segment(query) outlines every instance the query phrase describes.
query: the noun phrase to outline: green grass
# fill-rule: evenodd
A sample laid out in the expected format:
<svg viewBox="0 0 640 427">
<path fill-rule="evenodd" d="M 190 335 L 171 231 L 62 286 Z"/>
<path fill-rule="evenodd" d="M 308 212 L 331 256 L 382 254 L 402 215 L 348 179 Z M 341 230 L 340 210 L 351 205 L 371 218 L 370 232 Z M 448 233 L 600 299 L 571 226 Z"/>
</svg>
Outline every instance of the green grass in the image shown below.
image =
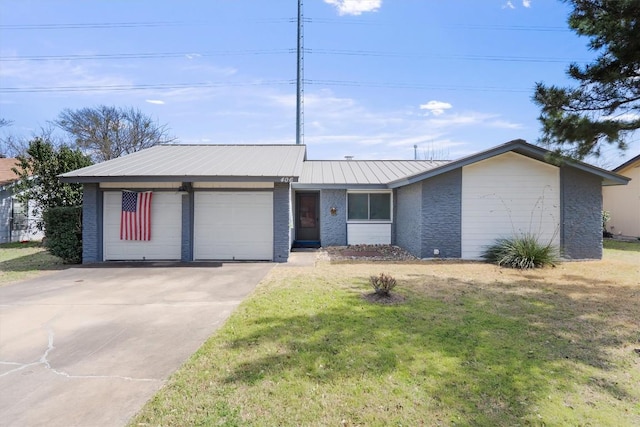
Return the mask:
<svg viewBox="0 0 640 427">
<path fill-rule="evenodd" d="M 0 285 L 2 285 L 26 279 L 40 274 L 44 271 L 64 269 L 61 259 L 49 254 L 43 246 L 38 242 L 29 242 L 27 243 L 12 243 L 0 244 Z"/>
<path fill-rule="evenodd" d="M 437 425 L 577 425 L 628 426 L 640 424 L 639 356 L 633 350 L 640 346 L 638 300 L 640 286 L 632 275 L 639 270 L 631 263 L 617 264 L 610 274 L 598 274 L 610 266 L 608 261 L 564 264 L 552 270 L 522 272 L 479 263 L 445 263 L 321 265 L 315 268 L 276 268 L 220 329 L 169 381 L 130 425 L 316 426 Z M 406 299 L 395 305 L 371 304 L 361 297 L 370 291 L 368 276 L 382 269 L 398 279 L 398 290 Z"/>
<path fill-rule="evenodd" d="M 613 239 L 603 239 L 603 245 L 604 249 L 608 249 L 625 251 L 640 252 L 640 239 L 635 241 L 625 241 Z"/>
</svg>

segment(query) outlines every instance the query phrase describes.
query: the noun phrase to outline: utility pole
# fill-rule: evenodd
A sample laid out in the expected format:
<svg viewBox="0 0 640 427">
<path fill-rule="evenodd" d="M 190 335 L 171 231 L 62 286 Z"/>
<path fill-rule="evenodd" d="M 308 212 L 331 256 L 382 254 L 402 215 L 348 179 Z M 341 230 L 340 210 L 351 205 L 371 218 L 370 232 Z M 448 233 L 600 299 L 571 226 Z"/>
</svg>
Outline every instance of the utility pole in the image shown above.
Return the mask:
<svg viewBox="0 0 640 427">
<path fill-rule="evenodd" d="M 303 28 L 303 14 L 302 10 L 303 4 L 303 0 L 298 0 L 297 31 L 297 86 L 296 109 L 296 144 L 303 144 L 303 108 L 304 86 L 304 78 L 303 74 L 304 68 L 304 59 L 303 55 L 304 51 L 303 37 L 304 39 Z"/>
</svg>

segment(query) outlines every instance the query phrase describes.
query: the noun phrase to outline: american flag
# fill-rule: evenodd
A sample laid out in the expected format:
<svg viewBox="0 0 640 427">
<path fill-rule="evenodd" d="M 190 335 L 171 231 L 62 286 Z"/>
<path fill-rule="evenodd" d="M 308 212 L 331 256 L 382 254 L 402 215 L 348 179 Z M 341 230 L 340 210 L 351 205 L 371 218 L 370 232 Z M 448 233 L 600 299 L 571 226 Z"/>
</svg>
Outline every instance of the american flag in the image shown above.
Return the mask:
<svg viewBox="0 0 640 427">
<path fill-rule="evenodd" d="M 121 215 L 120 240 L 139 240 L 146 241 L 151 240 L 151 208 L 152 192 L 140 192 L 122 191 L 122 210 Z"/>
</svg>

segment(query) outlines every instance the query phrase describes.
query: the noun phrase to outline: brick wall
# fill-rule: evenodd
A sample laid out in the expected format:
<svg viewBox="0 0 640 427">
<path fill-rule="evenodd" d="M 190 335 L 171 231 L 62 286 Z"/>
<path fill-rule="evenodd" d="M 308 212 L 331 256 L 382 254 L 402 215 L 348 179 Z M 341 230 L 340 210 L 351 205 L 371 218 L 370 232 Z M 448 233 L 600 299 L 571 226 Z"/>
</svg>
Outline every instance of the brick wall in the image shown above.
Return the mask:
<svg viewBox="0 0 640 427">
<path fill-rule="evenodd" d="M 602 205 L 602 194 L 601 179 L 594 175 L 569 167 L 561 167 L 561 181 L 561 247 L 563 251 L 563 256 L 570 259 L 602 259 L 602 221 L 601 217 Z"/>
</svg>

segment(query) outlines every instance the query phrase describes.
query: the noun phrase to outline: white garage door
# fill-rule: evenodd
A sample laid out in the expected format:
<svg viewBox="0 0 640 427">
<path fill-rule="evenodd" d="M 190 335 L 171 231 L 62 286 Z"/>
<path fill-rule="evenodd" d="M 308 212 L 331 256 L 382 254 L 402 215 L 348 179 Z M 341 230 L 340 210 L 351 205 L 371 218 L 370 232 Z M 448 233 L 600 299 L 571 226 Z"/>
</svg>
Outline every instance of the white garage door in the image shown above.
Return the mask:
<svg viewBox="0 0 640 427">
<path fill-rule="evenodd" d="M 273 260 L 273 192 L 195 192 L 194 211 L 194 259 L 199 260 Z"/>
<path fill-rule="evenodd" d="M 103 237 L 104 260 L 180 260 L 181 256 L 182 223 L 182 196 L 173 192 L 154 192 L 152 200 L 151 221 L 151 241 L 120 240 L 120 226 L 122 203 L 122 192 L 104 192 Z"/>
</svg>

